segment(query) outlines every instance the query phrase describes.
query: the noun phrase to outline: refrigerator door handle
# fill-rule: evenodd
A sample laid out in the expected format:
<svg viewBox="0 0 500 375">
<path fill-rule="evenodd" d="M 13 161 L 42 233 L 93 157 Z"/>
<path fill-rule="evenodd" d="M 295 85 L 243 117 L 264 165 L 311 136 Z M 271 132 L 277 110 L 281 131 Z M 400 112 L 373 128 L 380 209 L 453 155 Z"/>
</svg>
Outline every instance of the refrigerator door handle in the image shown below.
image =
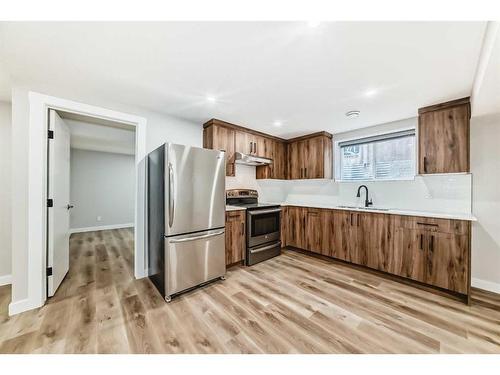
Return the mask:
<svg viewBox="0 0 500 375">
<path fill-rule="evenodd" d="M 170 239 L 170 243 L 180 243 L 185 242 L 192 241 L 209 238 L 221 235 L 225 233 L 224 230 L 222 230 L 216 232 L 202 235 L 186 237 L 187 238 L 175 239 Z"/>
<path fill-rule="evenodd" d="M 174 188 L 174 177 L 173 168 L 171 163 L 168 164 L 169 176 L 169 227 L 172 227 L 174 218 L 175 207 Z"/>
</svg>

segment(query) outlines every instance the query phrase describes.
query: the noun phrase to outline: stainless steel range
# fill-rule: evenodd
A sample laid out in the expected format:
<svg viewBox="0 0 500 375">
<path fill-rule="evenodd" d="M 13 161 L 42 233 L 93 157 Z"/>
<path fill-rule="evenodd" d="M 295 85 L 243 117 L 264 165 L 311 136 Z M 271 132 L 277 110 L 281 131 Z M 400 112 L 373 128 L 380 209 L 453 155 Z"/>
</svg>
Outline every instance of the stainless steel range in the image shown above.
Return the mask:
<svg viewBox="0 0 500 375">
<path fill-rule="evenodd" d="M 258 202 L 258 191 L 249 189 L 235 189 L 226 191 L 226 205 L 246 207 L 246 265 L 252 265 L 281 254 L 280 227 L 280 217 L 281 209 L 280 205 L 264 203 Z"/>
</svg>

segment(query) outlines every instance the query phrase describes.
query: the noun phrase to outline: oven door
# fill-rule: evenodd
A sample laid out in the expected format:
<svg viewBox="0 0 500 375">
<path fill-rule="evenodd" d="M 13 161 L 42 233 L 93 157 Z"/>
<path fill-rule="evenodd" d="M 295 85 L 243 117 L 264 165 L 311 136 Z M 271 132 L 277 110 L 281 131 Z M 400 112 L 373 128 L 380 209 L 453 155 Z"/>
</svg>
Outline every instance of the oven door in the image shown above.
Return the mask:
<svg viewBox="0 0 500 375">
<path fill-rule="evenodd" d="M 247 247 L 252 247 L 275 241 L 280 240 L 280 216 L 281 208 L 271 208 L 267 209 L 251 210 L 247 211 L 247 221 L 248 225 L 247 236 Z"/>
</svg>

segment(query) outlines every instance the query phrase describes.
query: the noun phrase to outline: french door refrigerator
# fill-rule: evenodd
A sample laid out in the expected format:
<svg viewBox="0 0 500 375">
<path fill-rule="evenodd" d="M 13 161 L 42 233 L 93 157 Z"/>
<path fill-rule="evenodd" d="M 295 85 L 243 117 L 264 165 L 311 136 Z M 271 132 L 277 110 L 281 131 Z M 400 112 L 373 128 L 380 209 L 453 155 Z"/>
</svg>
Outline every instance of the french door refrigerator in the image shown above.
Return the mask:
<svg viewBox="0 0 500 375">
<path fill-rule="evenodd" d="M 147 155 L 147 206 L 148 276 L 168 303 L 174 295 L 215 279 L 225 277 L 225 152 L 169 143 L 166 143 Z"/>
</svg>

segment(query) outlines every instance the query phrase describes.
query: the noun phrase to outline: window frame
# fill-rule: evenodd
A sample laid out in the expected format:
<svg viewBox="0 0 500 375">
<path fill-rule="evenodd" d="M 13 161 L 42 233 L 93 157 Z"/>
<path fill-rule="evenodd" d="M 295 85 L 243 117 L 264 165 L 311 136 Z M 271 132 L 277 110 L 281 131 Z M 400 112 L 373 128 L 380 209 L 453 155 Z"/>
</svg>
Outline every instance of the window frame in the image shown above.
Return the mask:
<svg viewBox="0 0 500 375">
<path fill-rule="evenodd" d="M 333 164 L 334 168 L 334 181 L 342 183 L 374 182 L 406 181 L 410 181 L 414 180 L 418 174 L 418 133 L 416 127 L 409 127 L 411 128 L 394 129 L 394 130 L 378 133 L 370 134 L 354 137 L 347 137 L 334 142 Z M 406 135 L 414 136 L 414 170 L 412 176 L 397 178 L 388 178 L 380 179 L 374 178 L 370 179 L 346 180 L 341 178 L 342 159 L 341 154 L 341 147 L 346 145 L 364 144 L 392 139 L 405 136 Z"/>
</svg>

